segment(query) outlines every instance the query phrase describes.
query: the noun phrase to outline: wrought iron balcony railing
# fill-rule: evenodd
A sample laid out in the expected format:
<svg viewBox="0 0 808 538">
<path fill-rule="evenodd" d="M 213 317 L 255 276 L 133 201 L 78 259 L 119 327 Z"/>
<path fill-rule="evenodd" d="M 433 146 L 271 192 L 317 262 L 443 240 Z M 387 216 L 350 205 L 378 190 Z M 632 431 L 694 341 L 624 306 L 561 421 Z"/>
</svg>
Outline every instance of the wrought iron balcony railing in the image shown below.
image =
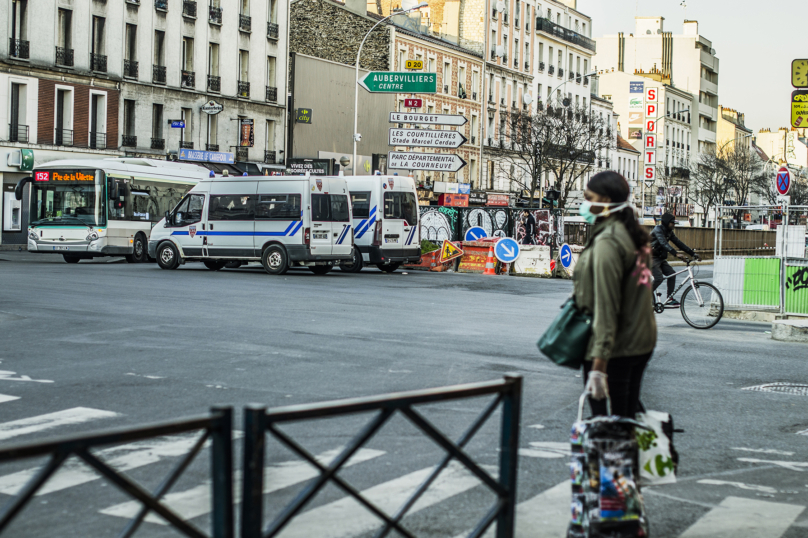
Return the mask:
<svg viewBox="0 0 808 538">
<path fill-rule="evenodd" d="M 250 83 L 243 81 L 238 81 L 237 89 L 238 97 L 249 98 L 250 94 Z"/>
<path fill-rule="evenodd" d="M 56 46 L 56 65 L 70 67 L 74 66 L 74 53 L 73 49 L 60 47 Z"/>
<path fill-rule="evenodd" d="M 55 138 L 54 140 L 56 145 L 69 146 L 73 146 L 73 130 L 55 128 Z"/>
<path fill-rule="evenodd" d="M 13 142 L 28 143 L 29 141 L 29 126 L 20 124 L 9 124 L 9 141 Z"/>
<path fill-rule="evenodd" d="M 155 0 L 155 9 L 161 11 L 167 12 L 168 10 L 168 0 Z"/>
<path fill-rule="evenodd" d="M 138 79 L 138 61 L 124 59 L 124 69 L 123 76 L 126 78 Z"/>
<path fill-rule="evenodd" d="M 247 15 L 239 15 L 239 30 L 243 32 L 247 32 L 247 33 L 251 32 L 251 17 Z"/>
<path fill-rule="evenodd" d="M 211 24 L 222 25 L 222 8 L 214 6 L 209 6 L 209 21 Z"/>
<path fill-rule="evenodd" d="M 121 147 L 137 147 L 137 136 L 133 135 L 127 135 L 125 133 L 122 137 Z"/>
<path fill-rule="evenodd" d="M 206 151 L 213 151 L 215 152 L 219 151 L 219 145 L 217 144 L 207 144 L 206 142 L 205 148 L 206 146 Z"/>
<path fill-rule="evenodd" d="M 536 27 L 537 31 L 544 32 L 573 44 L 578 45 L 591 51 L 596 53 L 596 46 L 595 41 L 580 34 L 572 30 L 563 27 L 549 20 L 542 17 L 537 17 L 536 22 Z"/>
<path fill-rule="evenodd" d="M 163 138 L 151 138 L 151 143 L 150 148 L 156 150 L 164 150 L 165 148 L 165 139 Z"/>
<path fill-rule="evenodd" d="M 89 143 L 89 147 L 92 149 L 106 149 L 106 133 L 100 132 L 90 132 Z"/>
<path fill-rule="evenodd" d="M 9 40 L 9 56 L 13 58 L 20 59 L 29 59 L 30 50 L 29 41 L 11 38 Z"/>
<path fill-rule="evenodd" d="M 192 18 L 196 19 L 197 15 L 197 2 L 193 0 L 183 0 L 183 9 L 182 13 L 183 17 Z"/>
<path fill-rule="evenodd" d="M 207 87 L 208 91 L 215 92 L 221 92 L 221 76 L 215 76 L 209 75 L 207 79 Z"/>
<path fill-rule="evenodd" d="M 264 163 L 269 164 L 276 164 L 276 151 L 271 151 L 265 150 L 264 153 Z"/>
<path fill-rule="evenodd" d="M 279 39 L 279 25 L 275 23 L 269 22 L 267 24 L 267 37 L 271 39 Z"/>
<path fill-rule="evenodd" d="M 181 87 L 195 88 L 195 72 L 191 71 L 181 70 Z"/>
<path fill-rule="evenodd" d="M 237 161 L 247 161 L 249 156 L 249 148 L 247 147 L 236 147 L 235 156 Z"/>
<path fill-rule="evenodd" d="M 275 87 L 266 86 L 266 100 L 270 102 L 277 102 L 278 94 L 278 89 Z"/>
<path fill-rule="evenodd" d="M 153 83 L 158 84 L 166 84 L 166 67 L 158 65 L 153 65 Z"/>
<path fill-rule="evenodd" d="M 181 141 L 180 144 L 180 149 L 194 149 L 194 145 L 193 142 L 185 141 Z"/>
</svg>

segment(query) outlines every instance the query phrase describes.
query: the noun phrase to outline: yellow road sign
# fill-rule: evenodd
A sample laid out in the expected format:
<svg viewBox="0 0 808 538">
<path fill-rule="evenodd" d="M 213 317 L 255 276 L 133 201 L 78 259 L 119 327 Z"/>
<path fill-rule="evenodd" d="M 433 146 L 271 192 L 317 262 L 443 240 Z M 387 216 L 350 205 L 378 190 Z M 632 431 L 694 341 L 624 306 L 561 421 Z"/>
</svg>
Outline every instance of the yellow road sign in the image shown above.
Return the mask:
<svg viewBox="0 0 808 538">
<path fill-rule="evenodd" d="M 808 90 L 797 90 L 792 92 L 791 107 L 791 127 L 800 128 L 808 127 Z"/>
<path fill-rule="evenodd" d="M 442 247 L 441 252 L 440 262 L 442 263 L 463 255 L 464 251 L 460 247 L 453 243 L 447 240 L 445 240 Z"/>
<path fill-rule="evenodd" d="M 794 87 L 799 88 L 808 88 L 808 59 L 796 59 L 792 61 L 791 72 L 791 82 Z"/>
<path fill-rule="evenodd" d="M 423 61 L 421 60 L 407 60 L 405 64 L 405 68 L 409 70 L 423 70 Z"/>
</svg>

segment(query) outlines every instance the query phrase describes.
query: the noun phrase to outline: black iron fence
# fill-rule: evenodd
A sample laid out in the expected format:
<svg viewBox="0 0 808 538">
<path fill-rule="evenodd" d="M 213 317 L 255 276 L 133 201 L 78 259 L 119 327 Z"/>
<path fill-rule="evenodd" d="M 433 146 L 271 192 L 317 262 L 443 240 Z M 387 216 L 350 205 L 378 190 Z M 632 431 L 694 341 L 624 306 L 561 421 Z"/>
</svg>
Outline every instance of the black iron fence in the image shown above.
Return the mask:
<svg viewBox="0 0 808 538">
<path fill-rule="evenodd" d="M 249 98 L 250 94 L 250 82 L 238 80 L 237 85 L 237 93 L 239 97 Z"/>
<path fill-rule="evenodd" d="M 278 91 L 277 87 L 273 87 L 267 86 L 266 89 L 266 100 L 270 102 L 277 102 Z"/>
<path fill-rule="evenodd" d="M 106 143 L 106 133 L 102 132 L 90 132 L 89 143 L 89 147 L 92 149 L 105 149 L 107 144 Z"/>
<path fill-rule="evenodd" d="M 218 76 L 208 75 L 208 91 L 215 92 L 220 92 L 221 88 L 221 78 L 222 77 Z"/>
<path fill-rule="evenodd" d="M 272 22 L 267 22 L 267 37 L 273 39 L 278 39 L 279 35 L 279 25 Z"/>
<path fill-rule="evenodd" d="M 182 13 L 184 17 L 193 18 L 197 18 L 197 2 L 193 0 L 183 0 L 183 9 Z"/>
<path fill-rule="evenodd" d="M 92 71 L 101 72 L 107 72 L 107 56 L 105 55 L 90 53 L 90 63 Z"/>
<path fill-rule="evenodd" d="M 138 79 L 138 61 L 132 60 L 124 59 L 124 69 L 123 75 L 125 78 L 129 78 Z"/>
<path fill-rule="evenodd" d="M 56 46 L 56 57 L 55 61 L 57 65 L 71 67 L 74 65 L 74 53 L 73 49 L 65 48 Z"/>
<path fill-rule="evenodd" d="M 239 30 L 245 32 L 251 32 L 251 16 L 241 14 L 239 17 Z"/>
<path fill-rule="evenodd" d="M 209 9 L 209 22 L 213 24 L 222 25 L 222 7 L 210 6 Z"/>
<path fill-rule="evenodd" d="M 54 138 L 55 145 L 73 146 L 73 130 L 71 130 L 56 128 L 55 131 L 55 140 Z"/>
<path fill-rule="evenodd" d="M 9 124 L 9 141 L 13 142 L 28 143 L 29 141 L 29 126 L 20 124 Z"/>
<path fill-rule="evenodd" d="M 11 38 L 9 38 L 9 56 L 14 58 L 23 59 L 29 59 L 30 50 L 30 46 L 29 41 Z"/>
<path fill-rule="evenodd" d="M 195 72 L 191 71 L 181 70 L 181 87 L 194 88 L 195 86 Z"/>
<path fill-rule="evenodd" d="M 157 65 L 153 65 L 153 83 L 158 84 L 166 84 L 166 66 Z"/>
<path fill-rule="evenodd" d="M 566 28 L 542 17 L 537 17 L 536 22 L 536 31 L 544 32 L 574 44 L 579 45 L 596 53 L 596 45 L 595 41 L 580 34 L 572 30 Z"/>
</svg>

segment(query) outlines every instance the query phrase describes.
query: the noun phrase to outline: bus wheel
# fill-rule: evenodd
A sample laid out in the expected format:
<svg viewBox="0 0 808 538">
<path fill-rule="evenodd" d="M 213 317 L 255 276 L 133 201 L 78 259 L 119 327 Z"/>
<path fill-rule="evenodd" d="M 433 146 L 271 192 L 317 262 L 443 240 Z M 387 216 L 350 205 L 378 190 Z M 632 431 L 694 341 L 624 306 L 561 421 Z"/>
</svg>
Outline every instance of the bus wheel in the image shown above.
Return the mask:
<svg viewBox="0 0 808 538">
<path fill-rule="evenodd" d="M 329 265 L 316 265 L 314 266 L 310 266 L 309 268 L 311 272 L 317 275 L 324 275 L 332 270 L 333 266 Z"/>
<path fill-rule="evenodd" d="M 179 265 L 179 255 L 177 249 L 172 243 L 167 241 L 160 245 L 157 251 L 157 260 L 158 264 L 162 269 L 171 270 L 176 269 Z"/>
<path fill-rule="evenodd" d="M 65 262 L 67 263 L 74 264 L 79 262 L 81 258 L 79 256 L 73 255 L 64 254 L 63 257 Z"/>
<path fill-rule="evenodd" d="M 133 241 L 133 254 L 125 256 L 127 263 L 142 263 L 148 261 L 147 247 L 145 237 L 141 234 L 136 234 L 136 235 Z"/>
<path fill-rule="evenodd" d="M 401 263 L 399 262 L 391 262 L 393 263 L 381 264 L 377 264 L 377 266 L 381 271 L 390 273 L 394 272 L 400 267 Z"/>
<path fill-rule="evenodd" d="M 224 268 L 226 262 L 219 260 L 207 260 L 203 262 L 205 266 L 209 269 L 214 271 L 218 271 Z"/>
<path fill-rule="evenodd" d="M 275 245 L 274 246 L 270 246 L 265 249 L 262 256 L 262 264 L 266 272 L 270 274 L 277 275 L 285 274 L 288 269 L 288 260 L 286 250 L 279 246 Z"/>
<path fill-rule="evenodd" d="M 357 273 L 361 271 L 363 267 L 363 262 L 362 255 L 358 248 L 354 248 L 352 253 L 353 259 L 349 262 L 342 262 L 339 267 L 341 271 L 346 272 L 353 273 Z"/>
</svg>

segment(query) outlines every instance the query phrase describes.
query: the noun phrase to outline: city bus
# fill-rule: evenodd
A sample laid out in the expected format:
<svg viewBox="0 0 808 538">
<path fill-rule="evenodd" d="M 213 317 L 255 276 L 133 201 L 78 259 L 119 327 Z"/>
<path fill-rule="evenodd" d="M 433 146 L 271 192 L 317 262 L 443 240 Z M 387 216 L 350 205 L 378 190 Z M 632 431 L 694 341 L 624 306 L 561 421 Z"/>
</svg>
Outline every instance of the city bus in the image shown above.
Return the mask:
<svg viewBox="0 0 808 538">
<path fill-rule="evenodd" d="M 18 200 L 22 200 L 24 185 L 30 184 L 30 205 L 27 248 L 29 252 L 60 254 L 67 263 L 77 263 L 81 260 L 107 256 L 124 256 L 129 263 L 148 262 L 147 244 L 152 226 L 164 217 L 165 212 L 171 210 L 193 186 L 210 175 L 208 170 L 198 165 L 141 158 L 110 158 L 52 161 L 35 167 L 31 176 L 20 181 L 14 194 Z"/>
</svg>

